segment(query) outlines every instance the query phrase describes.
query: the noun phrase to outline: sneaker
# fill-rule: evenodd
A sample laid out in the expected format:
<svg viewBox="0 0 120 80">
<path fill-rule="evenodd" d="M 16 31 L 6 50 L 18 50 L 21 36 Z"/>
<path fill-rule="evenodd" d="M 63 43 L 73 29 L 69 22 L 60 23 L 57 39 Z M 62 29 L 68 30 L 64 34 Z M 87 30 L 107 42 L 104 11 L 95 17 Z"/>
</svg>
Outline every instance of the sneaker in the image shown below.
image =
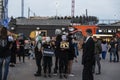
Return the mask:
<svg viewBox="0 0 120 80">
<path fill-rule="evenodd" d="M 54 73 L 57 73 L 57 71 L 58 70 L 54 69 Z"/>
<path fill-rule="evenodd" d="M 50 74 L 47 76 L 51 78 L 52 77 Z"/>
<path fill-rule="evenodd" d="M 63 77 L 64 76 L 60 75 L 60 79 L 63 79 Z"/>
<path fill-rule="evenodd" d="M 76 75 L 70 74 L 69 75 L 69 76 L 74 77 Z"/>
<path fill-rule="evenodd" d="M 15 65 L 14 64 L 10 64 L 10 67 L 15 67 Z"/>
<path fill-rule="evenodd" d="M 97 73 L 96 74 L 96 75 L 100 75 L 102 73 L 99 72 Z"/>
<path fill-rule="evenodd" d="M 66 78 L 67 80 L 68 77 L 65 73 L 64 78 Z"/>
<path fill-rule="evenodd" d="M 36 73 L 33 75 L 37 77 L 41 76 L 41 74 Z"/>
<path fill-rule="evenodd" d="M 47 75 L 45 73 L 44 77 L 47 78 Z"/>
</svg>

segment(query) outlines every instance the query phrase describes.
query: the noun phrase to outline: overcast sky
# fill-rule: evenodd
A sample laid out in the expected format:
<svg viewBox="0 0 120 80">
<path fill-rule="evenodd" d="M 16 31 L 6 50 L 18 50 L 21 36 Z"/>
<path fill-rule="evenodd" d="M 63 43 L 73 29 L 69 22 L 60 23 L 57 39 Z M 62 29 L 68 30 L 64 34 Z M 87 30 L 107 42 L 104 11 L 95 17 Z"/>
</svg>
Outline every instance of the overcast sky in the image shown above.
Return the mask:
<svg viewBox="0 0 120 80">
<path fill-rule="evenodd" d="M 85 13 L 85 9 L 88 9 L 88 15 L 95 16 L 96 16 L 100 19 L 120 19 L 120 0 L 75 0 L 75 15 L 84 15 Z M 56 14 L 56 9 L 57 11 L 57 15 L 60 16 L 70 16 L 71 14 L 71 0 L 24 0 L 25 7 L 24 11 L 26 12 L 24 14 L 26 18 L 28 15 L 28 7 L 30 7 L 32 11 L 31 14 L 32 17 L 33 15 L 34 11 L 36 15 L 39 16 L 55 16 Z M 9 17 L 12 16 L 16 17 L 21 16 L 21 0 L 9 0 L 8 8 L 9 12 L 8 10 Z M 56 5 L 57 2 L 57 7 Z"/>
</svg>

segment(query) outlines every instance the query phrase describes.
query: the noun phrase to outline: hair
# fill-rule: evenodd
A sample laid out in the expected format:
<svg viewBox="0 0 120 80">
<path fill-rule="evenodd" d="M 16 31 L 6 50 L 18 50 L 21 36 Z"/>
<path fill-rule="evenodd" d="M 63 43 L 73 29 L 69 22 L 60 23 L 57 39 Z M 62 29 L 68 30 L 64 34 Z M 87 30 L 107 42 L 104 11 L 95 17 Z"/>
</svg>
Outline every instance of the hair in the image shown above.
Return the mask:
<svg viewBox="0 0 120 80">
<path fill-rule="evenodd" d="M 87 34 L 91 36 L 92 34 L 92 30 L 90 29 L 88 29 L 86 30 Z"/>
<path fill-rule="evenodd" d="M 95 39 L 97 39 L 97 37 L 95 36 L 92 37 Z"/>
<path fill-rule="evenodd" d="M 70 27 L 74 27 L 71 25 L 67 26 Z"/>
<path fill-rule="evenodd" d="M 6 28 L 3 26 L 1 26 L 0 32 L 0 36 L 2 39 L 6 39 L 7 37 L 7 28 Z"/>
</svg>

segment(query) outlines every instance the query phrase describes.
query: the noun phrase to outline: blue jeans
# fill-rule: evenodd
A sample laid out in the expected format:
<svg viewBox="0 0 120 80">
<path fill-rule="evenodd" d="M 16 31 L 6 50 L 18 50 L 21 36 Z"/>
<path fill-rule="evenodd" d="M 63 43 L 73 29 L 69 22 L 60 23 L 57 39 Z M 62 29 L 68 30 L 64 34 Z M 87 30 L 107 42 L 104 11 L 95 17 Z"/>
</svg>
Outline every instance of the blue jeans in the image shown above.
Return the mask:
<svg viewBox="0 0 120 80">
<path fill-rule="evenodd" d="M 7 80 L 7 77 L 9 70 L 10 57 L 5 57 L 7 58 L 0 58 L 0 80 L 6 80 Z M 4 74 L 3 79 L 2 78 L 2 72 L 3 62 L 5 62 L 4 69 Z"/>
<path fill-rule="evenodd" d="M 106 54 L 107 52 L 106 51 L 102 51 L 102 59 L 105 59 L 106 58 Z"/>
</svg>

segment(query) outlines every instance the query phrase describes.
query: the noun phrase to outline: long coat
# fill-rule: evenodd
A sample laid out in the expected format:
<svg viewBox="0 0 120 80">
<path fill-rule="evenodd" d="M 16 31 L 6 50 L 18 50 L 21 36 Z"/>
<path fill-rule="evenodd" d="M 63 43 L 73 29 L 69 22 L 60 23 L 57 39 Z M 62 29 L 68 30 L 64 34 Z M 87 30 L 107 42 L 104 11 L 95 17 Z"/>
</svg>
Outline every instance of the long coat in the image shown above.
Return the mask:
<svg viewBox="0 0 120 80">
<path fill-rule="evenodd" d="M 83 49 L 82 62 L 83 65 L 88 63 L 91 64 L 94 62 L 94 54 L 95 44 L 92 38 L 91 37 L 86 41 L 87 42 L 83 44 Z"/>
<path fill-rule="evenodd" d="M 83 70 L 82 80 L 94 80 L 92 71 L 93 67 L 95 61 L 94 52 L 95 45 L 93 39 L 91 37 L 86 41 L 87 42 L 83 44 L 83 50 L 82 63 L 84 65 Z"/>
</svg>

